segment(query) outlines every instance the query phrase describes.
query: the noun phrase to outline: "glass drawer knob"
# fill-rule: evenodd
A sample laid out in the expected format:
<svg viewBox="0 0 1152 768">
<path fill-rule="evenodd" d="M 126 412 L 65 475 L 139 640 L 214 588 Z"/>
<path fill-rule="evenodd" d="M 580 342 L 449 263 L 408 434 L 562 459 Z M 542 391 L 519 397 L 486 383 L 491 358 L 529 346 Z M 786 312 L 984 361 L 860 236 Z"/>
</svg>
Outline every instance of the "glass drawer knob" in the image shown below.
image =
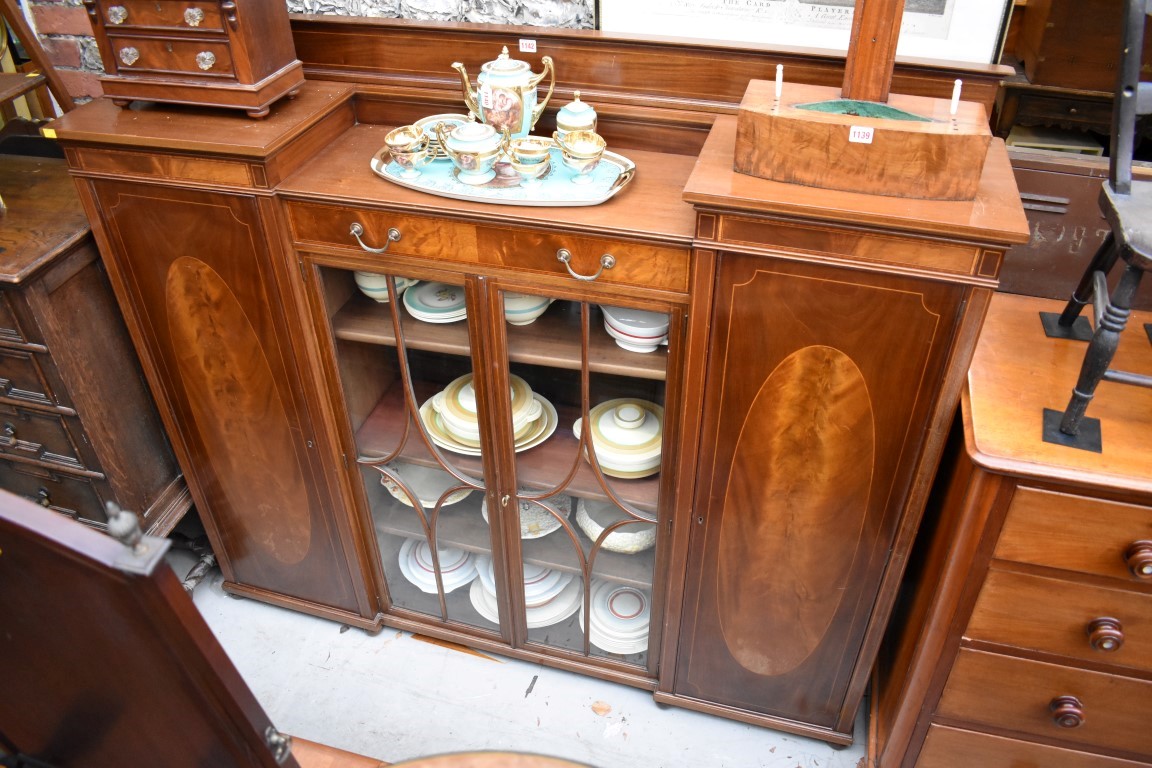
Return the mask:
<svg viewBox="0 0 1152 768">
<path fill-rule="evenodd" d="M 216 62 L 216 58 L 214 54 L 204 50 L 196 55 L 196 62 L 200 69 L 207 71 L 211 69 Z"/>
<path fill-rule="evenodd" d="M 128 66 L 132 65 L 138 61 L 140 55 L 138 50 L 134 47 L 127 47 L 120 50 L 119 57 L 122 63 Z"/>
<path fill-rule="evenodd" d="M 197 27 L 203 22 L 205 15 L 202 9 L 193 7 L 185 9 L 183 16 L 185 22 L 188 26 Z"/>
<path fill-rule="evenodd" d="M 128 11 L 124 6 L 116 5 L 108 7 L 107 15 L 108 21 L 115 25 L 123 24 L 128 18 Z"/>
</svg>

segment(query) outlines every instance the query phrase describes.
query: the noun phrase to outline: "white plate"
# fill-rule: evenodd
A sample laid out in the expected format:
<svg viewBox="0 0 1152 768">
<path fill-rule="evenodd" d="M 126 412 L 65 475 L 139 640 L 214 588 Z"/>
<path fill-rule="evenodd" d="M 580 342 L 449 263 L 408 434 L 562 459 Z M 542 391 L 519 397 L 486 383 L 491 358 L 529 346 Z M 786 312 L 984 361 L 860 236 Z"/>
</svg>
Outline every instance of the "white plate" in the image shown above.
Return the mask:
<svg viewBox="0 0 1152 768">
<path fill-rule="evenodd" d="M 449 473 L 441 469 L 412 464 L 398 464 L 392 463 L 384 467 L 409 486 L 419 499 L 422 506 L 429 509 L 434 508 L 441 498 L 450 488 L 460 486 L 461 482 Z M 381 473 L 381 485 L 385 487 L 393 497 L 408 506 L 414 506 L 407 493 L 387 475 Z M 474 489 L 464 488 L 453 492 L 445 497 L 442 506 L 446 506 L 457 503 L 468 497 Z"/>
<path fill-rule="evenodd" d="M 424 540 L 414 539 L 406 539 L 399 552 L 399 564 L 404 577 L 424 592 L 431 594 L 437 594 L 435 574 L 432 564 L 430 548 Z M 473 580 L 476 576 L 475 556 L 471 553 L 451 547 L 438 550 L 441 563 L 441 579 L 445 593 L 449 593 Z"/>
<path fill-rule="evenodd" d="M 536 608 L 526 609 L 526 617 L 527 627 L 531 629 L 554 625 L 567 619 L 578 611 L 582 606 L 582 593 L 580 579 L 576 578 L 574 574 L 568 574 L 572 577 L 561 592 L 553 599 L 547 603 Z"/>
<path fill-rule="evenodd" d="M 490 593 L 479 578 L 472 582 L 469 592 L 470 601 L 477 612 L 483 618 L 495 624 L 499 624 L 499 613 L 497 600 L 494 594 Z"/>
<path fill-rule="evenodd" d="M 519 504 L 519 516 L 522 539 L 534 539 L 542 537 L 562 527 L 562 521 L 546 510 L 541 508 L 541 504 L 558 512 L 561 517 L 566 519 L 570 517 L 571 509 L 571 498 L 565 494 L 558 494 L 549 498 L 540 500 L 536 503 L 521 500 Z M 488 517 L 485 498 L 481 503 L 481 514 L 487 523 Z"/>
<path fill-rule="evenodd" d="M 595 579 L 592 584 L 590 607 L 592 615 L 591 624 L 593 629 L 599 629 L 605 637 L 612 640 L 631 641 L 642 635 L 647 635 L 650 622 L 651 602 L 648 593 L 635 587 Z"/>
<path fill-rule="evenodd" d="M 482 452 L 478 447 L 465 445 L 454 439 L 444 426 L 439 415 L 433 408 L 431 398 L 420 407 L 420 415 L 431 439 L 437 446 L 453 452 L 471 456 L 481 456 Z M 534 392 L 533 397 L 540 402 L 542 409 L 542 416 L 535 422 L 536 426 L 525 434 L 524 438 L 514 446 L 514 451 L 519 452 L 532 448 L 540 444 L 553 434 L 558 424 L 558 416 L 556 408 L 547 400 Z"/>
<path fill-rule="evenodd" d="M 466 318 L 466 303 L 464 287 L 438 282 L 424 282 L 408 288 L 404 293 L 402 301 L 405 307 L 413 317 L 426 322 L 438 322 L 443 323 L 454 322 Z"/>
</svg>

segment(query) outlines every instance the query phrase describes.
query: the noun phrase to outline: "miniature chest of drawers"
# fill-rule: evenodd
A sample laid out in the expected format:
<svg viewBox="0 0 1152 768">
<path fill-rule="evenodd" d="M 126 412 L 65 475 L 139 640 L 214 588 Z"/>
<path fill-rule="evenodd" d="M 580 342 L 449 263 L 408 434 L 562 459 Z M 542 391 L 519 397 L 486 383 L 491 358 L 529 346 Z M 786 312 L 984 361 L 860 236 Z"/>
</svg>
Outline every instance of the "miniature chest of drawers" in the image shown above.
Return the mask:
<svg viewBox="0 0 1152 768">
<path fill-rule="evenodd" d="M 146 384 L 64 161 L 0 154 L 0 194 L 8 208 L 0 219 L 0 489 L 25 497 L 67 516 L 102 529 L 106 520 L 104 503 L 110 500 L 142 517 L 142 527 L 157 536 L 167 533 L 191 506 L 191 499 Z"/>
<path fill-rule="evenodd" d="M 303 81 L 302 64 L 296 58 L 285 4 L 278 2 L 231 0 L 84 0 L 107 74 L 102 80 L 103 92 L 121 106 L 139 100 L 244 109 L 252 118 L 267 116 L 270 104 L 286 95 L 295 95 Z"/>
<path fill-rule="evenodd" d="M 1044 766 L 1048 768 L 1119 768 L 1152 762 L 1152 573 L 1152 391 L 1114 384 L 1101 387 L 1089 411 L 1102 421 L 1104 451 L 1094 454 L 1041 441 L 1041 409 L 1063 407 L 1085 352 L 1082 343 L 1044 338 L 1037 312 L 1059 310 L 1063 302 L 998 294 L 992 303 L 962 401 L 963 424 L 956 431 L 934 496 L 932 522 L 908 571 L 903 614 L 893 622 L 875 677 L 870 749 L 878 766 Z M 1152 348 L 1140 327 L 1152 318 L 1137 312 L 1116 363 L 1128 370 L 1152 371 Z"/>
</svg>

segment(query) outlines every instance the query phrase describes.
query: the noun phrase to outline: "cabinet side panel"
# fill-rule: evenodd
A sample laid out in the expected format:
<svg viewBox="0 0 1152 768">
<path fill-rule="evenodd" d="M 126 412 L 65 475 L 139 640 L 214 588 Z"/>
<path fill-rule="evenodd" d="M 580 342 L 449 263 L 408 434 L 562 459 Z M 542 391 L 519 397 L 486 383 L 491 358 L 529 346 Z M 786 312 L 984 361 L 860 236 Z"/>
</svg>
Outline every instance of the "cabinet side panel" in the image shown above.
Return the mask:
<svg viewBox="0 0 1152 768">
<path fill-rule="evenodd" d="M 334 528 L 315 483 L 302 420 L 292 388 L 296 378 L 286 350 L 279 343 L 278 300 L 253 198 L 103 182 L 95 185 L 114 254 L 128 282 L 128 301 L 137 315 L 179 433 L 178 444 L 218 554 L 230 565 L 235 581 L 332 607 L 355 610 L 356 606 Z"/>
<path fill-rule="evenodd" d="M 953 286 L 892 277 L 870 277 L 834 269 L 726 254 L 718 277 L 713 323 L 713 357 L 706 394 L 701 489 L 696 508 L 704 521 L 693 533 L 686 611 L 676 693 L 834 729 L 845 705 L 846 688 L 859 651 L 923 439 L 921 427 L 932 408 L 957 315 L 959 292 Z"/>
</svg>

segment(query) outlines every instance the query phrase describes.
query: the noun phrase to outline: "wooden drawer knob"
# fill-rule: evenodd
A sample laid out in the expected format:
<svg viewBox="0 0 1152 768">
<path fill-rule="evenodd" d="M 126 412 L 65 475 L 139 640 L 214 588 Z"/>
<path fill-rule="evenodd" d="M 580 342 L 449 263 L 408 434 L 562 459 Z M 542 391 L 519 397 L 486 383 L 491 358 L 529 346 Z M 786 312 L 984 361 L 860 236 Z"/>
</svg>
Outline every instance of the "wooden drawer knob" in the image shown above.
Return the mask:
<svg viewBox="0 0 1152 768">
<path fill-rule="evenodd" d="M 1085 715 L 1082 703 L 1075 696 L 1060 696 L 1053 699 L 1050 704 L 1053 722 L 1060 727 L 1069 729 L 1079 727 L 1084 723 Z"/>
<path fill-rule="evenodd" d="M 1124 641 L 1124 636 L 1121 623 L 1117 619 L 1109 617 L 1103 617 L 1092 620 L 1086 627 L 1089 638 L 1089 643 L 1094 650 L 1102 652 L 1114 652 L 1120 649 Z"/>
<path fill-rule="evenodd" d="M 1135 577 L 1146 580 L 1152 580 L 1152 541 L 1146 540 L 1140 540 L 1132 543 L 1126 551 L 1124 556 L 1128 568 Z"/>
</svg>

